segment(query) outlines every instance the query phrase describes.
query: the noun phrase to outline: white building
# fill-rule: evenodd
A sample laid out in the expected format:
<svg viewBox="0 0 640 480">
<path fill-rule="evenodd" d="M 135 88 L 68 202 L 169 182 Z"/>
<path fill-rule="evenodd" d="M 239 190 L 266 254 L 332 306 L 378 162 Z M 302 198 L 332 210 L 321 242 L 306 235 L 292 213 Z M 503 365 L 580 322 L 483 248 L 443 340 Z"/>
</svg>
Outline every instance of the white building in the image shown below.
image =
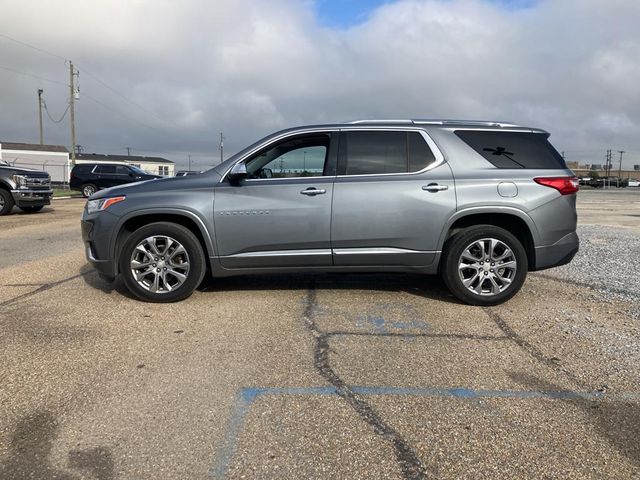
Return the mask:
<svg viewBox="0 0 640 480">
<path fill-rule="evenodd" d="M 90 153 L 92 154 L 83 153 L 76 156 L 76 163 L 112 163 L 132 165 L 140 168 L 153 174 L 164 176 L 175 176 L 175 162 L 159 157 L 136 156 L 128 155 L 110 155 Z"/>
<path fill-rule="evenodd" d="M 67 182 L 69 178 L 70 168 L 70 154 L 66 147 L 57 145 L 46 145 L 10 142 L 0 142 L 0 159 L 5 161 L 12 165 L 27 168 L 46 171 L 51 175 L 52 182 L 60 183 Z"/>
</svg>

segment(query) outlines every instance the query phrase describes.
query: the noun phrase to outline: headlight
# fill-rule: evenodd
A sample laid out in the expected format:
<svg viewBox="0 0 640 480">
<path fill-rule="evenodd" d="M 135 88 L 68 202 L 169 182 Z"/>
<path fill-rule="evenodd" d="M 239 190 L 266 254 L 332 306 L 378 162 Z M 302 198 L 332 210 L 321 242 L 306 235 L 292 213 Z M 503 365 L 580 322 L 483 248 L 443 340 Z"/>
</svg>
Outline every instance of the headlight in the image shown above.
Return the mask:
<svg viewBox="0 0 640 480">
<path fill-rule="evenodd" d="M 86 206 L 87 210 L 87 213 L 91 214 L 99 211 L 106 210 L 110 206 L 114 204 L 125 200 L 125 196 L 121 196 L 117 197 L 110 197 L 92 200 L 88 201 Z"/>
<path fill-rule="evenodd" d="M 18 188 L 26 188 L 27 184 L 27 177 L 24 175 L 19 175 L 15 174 L 17 175 L 13 175 L 13 180 L 16 184 L 17 189 Z"/>
</svg>

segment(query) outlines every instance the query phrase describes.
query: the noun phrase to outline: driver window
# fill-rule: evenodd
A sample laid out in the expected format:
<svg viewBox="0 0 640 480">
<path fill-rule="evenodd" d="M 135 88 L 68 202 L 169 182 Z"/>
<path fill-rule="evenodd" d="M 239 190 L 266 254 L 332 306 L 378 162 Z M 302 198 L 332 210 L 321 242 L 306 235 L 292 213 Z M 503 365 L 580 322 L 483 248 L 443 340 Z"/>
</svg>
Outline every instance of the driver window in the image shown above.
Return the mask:
<svg viewBox="0 0 640 480">
<path fill-rule="evenodd" d="M 323 174 L 330 142 L 329 134 L 315 134 L 296 137 L 269 147 L 255 156 L 246 163 L 248 179 L 283 178 L 322 176 Z"/>
</svg>

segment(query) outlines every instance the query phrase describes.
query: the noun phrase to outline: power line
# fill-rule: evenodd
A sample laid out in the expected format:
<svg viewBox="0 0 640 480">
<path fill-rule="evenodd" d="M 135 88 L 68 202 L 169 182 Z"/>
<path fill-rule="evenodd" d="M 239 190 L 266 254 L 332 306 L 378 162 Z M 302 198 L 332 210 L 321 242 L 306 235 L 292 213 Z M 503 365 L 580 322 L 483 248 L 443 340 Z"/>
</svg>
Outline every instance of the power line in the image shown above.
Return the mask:
<svg viewBox="0 0 640 480">
<path fill-rule="evenodd" d="M 36 75 L 11 68 L 0 65 L 0 69 L 1 69 L 22 75 L 34 78 L 40 80 L 56 84 L 61 85 L 66 87 L 68 85 L 62 82 L 50 79 Z"/>
<path fill-rule="evenodd" d="M 56 123 L 60 123 L 64 118 L 69 110 L 70 106 L 70 103 L 68 103 L 66 108 L 63 113 L 59 120 L 55 120 L 50 114 L 45 100 L 44 99 L 42 100 L 44 109 L 47 115 L 52 122 Z"/>
<path fill-rule="evenodd" d="M 66 62 L 68 60 L 61 56 L 35 46 L 17 39 L 5 34 L 0 33 L 0 37 L 7 39 L 23 46 L 57 58 L 61 59 Z"/>
<path fill-rule="evenodd" d="M 165 123 L 165 119 L 161 118 L 158 114 L 153 111 L 129 98 L 112 87 L 107 84 L 95 75 L 90 72 L 86 68 L 82 67 L 80 70 L 96 81 L 109 90 L 128 102 L 149 113 L 153 115 L 161 121 Z"/>
<path fill-rule="evenodd" d="M 110 111 L 114 113 L 137 123 L 149 129 L 159 131 L 160 133 L 160 129 L 151 126 L 144 123 L 113 108 L 103 103 L 91 96 L 83 92 L 83 96 L 89 99 L 95 103 Z"/>
</svg>

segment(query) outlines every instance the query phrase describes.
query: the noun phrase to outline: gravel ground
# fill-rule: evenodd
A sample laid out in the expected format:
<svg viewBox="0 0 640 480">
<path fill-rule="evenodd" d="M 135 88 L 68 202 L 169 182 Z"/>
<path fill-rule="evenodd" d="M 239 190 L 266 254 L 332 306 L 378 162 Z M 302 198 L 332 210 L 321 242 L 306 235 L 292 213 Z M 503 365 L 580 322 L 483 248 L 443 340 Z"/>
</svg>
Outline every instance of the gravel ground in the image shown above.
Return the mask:
<svg viewBox="0 0 640 480">
<path fill-rule="evenodd" d="M 628 302 L 634 318 L 640 318 L 640 277 L 638 273 L 638 265 L 640 261 L 640 236 L 636 231 L 606 226 L 585 225 L 577 227 L 581 244 L 579 252 L 571 263 L 565 266 L 550 270 L 544 274 L 558 277 L 578 283 L 588 285 L 598 290 L 605 301 L 617 301 Z"/>
</svg>

